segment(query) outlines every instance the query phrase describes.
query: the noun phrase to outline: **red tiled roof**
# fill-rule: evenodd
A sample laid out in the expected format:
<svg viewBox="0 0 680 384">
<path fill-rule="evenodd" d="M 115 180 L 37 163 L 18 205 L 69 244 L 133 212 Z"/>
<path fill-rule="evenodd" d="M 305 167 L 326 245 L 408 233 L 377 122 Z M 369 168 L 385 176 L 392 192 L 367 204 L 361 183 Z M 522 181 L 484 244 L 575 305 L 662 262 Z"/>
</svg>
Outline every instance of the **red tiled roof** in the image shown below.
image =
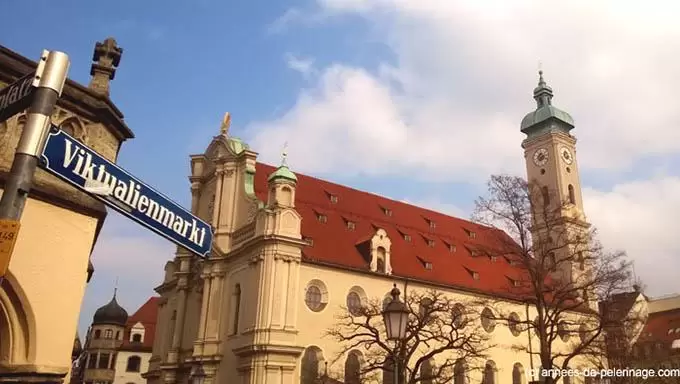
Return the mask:
<svg viewBox="0 0 680 384">
<path fill-rule="evenodd" d="M 671 310 L 662 312 L 658 312 L 650 314 L 640 337 L 640 342 L 660 341 L 667 342 L 671 342 L 676 339 L 680 339 L 680 333 L 676 333 L 675 330 L 680 328 L 680 309 Z M 674 330 L 670 334 L 669 330 Z"/>
<path fill-rule="evenodd" d="M 341 267 L 368 271 L 370 261 L 365 247 L 361 246 L 375 234 L 377 228 L 385 229 L 391 241 L 391 263 L 393 275 L 433 283 L 509 297 L 519 298 L 522 288 L 513 286 L 512 280 L 526 280 L 519 265 L 511 265 L 507 257 L 498 257 L 493 260 L 482 251 L 473 256 L 471 251 L 491 248 L 503 235 L 498 230 L 440 213 L 301 174 L 296 174 L 298 179 L 296 191 L 296 209 L 302 217 L 302 236 L 312 240 L 313 244 L 303 248 L 303 260 Z M 262 163 L 256 163 L 255 190 L 259 199 L 267 201 L 267 178 L 276 168 Z M 432 263 L 432 269 L 427 269 L 421 259 Z M 326 222 L 319 221 L 318 214 L 326 215 Z M 354 229 L 348 228 L 347 220 L 354 221 Z M 337 202 L 333 203 L 330 198 L 331 194 L 337 197 Z M 405 234 L 410 235 L 410 242 L 404 239 Z M 477 272 L 478 280 L 473 279 L 473 272 Z M 455 245 L 455 252 L 451 252 L 450 245 Z M 428 244 L 427 239 L 433 240 L 434 244 Z M 392 211 L 386 214 L 385 209 Z"/>
<path fill-rule="evenodd" d="M 158 310 L 158 301 L 161 297 L 151 297 L 131 316 L 128 318 L 124 334 L 124 340 L 121 349 L 123 350 L 146 351 L 151 351 L 154 341 L 155 332 Z M 130 334 L 133 326 L 139 322 L 145 327 L 144 333 L 143 342 L 139 343 L 130 342 Z"/>
</svg>

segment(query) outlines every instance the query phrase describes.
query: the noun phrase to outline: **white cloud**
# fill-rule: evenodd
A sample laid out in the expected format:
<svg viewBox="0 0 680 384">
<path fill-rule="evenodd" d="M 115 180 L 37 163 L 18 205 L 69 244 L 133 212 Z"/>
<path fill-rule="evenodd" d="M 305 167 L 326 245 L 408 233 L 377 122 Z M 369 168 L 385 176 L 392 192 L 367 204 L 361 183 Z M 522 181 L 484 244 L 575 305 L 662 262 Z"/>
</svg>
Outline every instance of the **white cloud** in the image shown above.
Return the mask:
<svg viewBox="0 0 680 384">
<path fill-rule="evenodd" d="M 651 294 L 657 296 L 663 294 L 677 292 L 677 272 L 680 268 L 680 242 L 678 242 L 678 233 L 679 227 L 675 212 L 680 212 L 680 177 L 666 177 L 651 180 L 635 181 L 620 184 L 608 191 L 598 191 L 588 187 L 583 189 L 585 209 L 589 220 L 598 228 L 600 238 L 606 248 L 625 250 L 635 262 L 635 272 L 647 285 Z"/>
<path fill-rule="evenodd" d="M 286 62 L 289 68 L 298 72 L 302 74 L 306 78 L 316 72 L 314 66 L 314 60 L 310 58 L 301 58 L 289 53 L 286 56 Z"/>
<path fill-rule="evenodd" d="M 149 290 L 146 294 L 150 296 L 154 294 L 152 288 L 162 282 L 164 264 L 174 256 L 175 246 L 170 242 L 150 231 L 143 229 L 135 222 L 110 211 L 92 255 L 92 261 L 95 268 L 95 279 L 99 271 L 105 271 L 109 274 L 130 280 L 145 281 Z"/>
<path fill-rule="evenodd" d="M 680 3 L 674 1 L 584 0 L 548 3 L 536 0 L 317 0 L 318 9 L 311 15 L 298 10 L 281 18 L 289 27 L 292 22 L 319 20 L 337 15 L 353 15 L 367 23 L 374 32 L 366 40 L 387 44 L 396 58 L 369 69 L 336 62 L 319 70 L 314 84 L 301 91 L 295 105 L 275 120 L 252 123 L 250 143 L 260 152 L 264 161 L 276 161 L 281 143 L 288 140 L 291 166 L 302 172 L 377 175 L 406 175 L 413 180 L 435 179 L 476 183 L 486 179 L 489 174 L 505 172 L 524 174 L 519 124 L 525 114 L 536 108 L 531 93 L 537 81 L 537 66 L 540 59 L 548 83 L 555 92 L 554 105 L 570 113 L 575 119 L 580 170 L 607 170 L 609 180 L 620 180 L 609 192 L 585 188 L 586 213 L 599 230 L 606 247 L 625 249 L 636 262 L 637 273 L 647 282 L 653 295 L 673 291 L 674 271 L 680 267 L 680 246 L 672 213 L 680 210 L 680 179 L 650 171 L 649 180 L 630 182 L 620 181 L 626 170 L 646 157 L 673 157 L 680 153 L 680 111 L 677 107 L 677 90 L 680 86 L 680 25 L 677 21 Z M 423 205 L 448 211 L 432 202 Z"/>
<path fill-rule="evenodd" d="M 530 96 L 536 81 L 537 61 L 542 60 L 548 83 L 555 91 L 554 104 L 572 114 L 576 120 L 581 168 L 624 169 L 638 158 L 651 154 L 662 155 L 680 151 L 680 111 L 675 106 L 676 90 L 680 84 L 680 71 L 676 66 L 680 49 L 680 26 L 672 16 L 678 5 L 673 2 L 601 1 L 575 1 L 546 4 L 538 1 L 362 0 L 318 0 L 319 12 L 312 16 L 351 13 L 364 18 L 395 54 L 395 63 L 384 63 L 377 68 L 359 68 L 336 63 L 320 71 L 316 85 L 302 91 L 295 106 L 277 120 L 253 124 L 252 144 L 267 158 L 278 153 L 278 141 L 266 138 L 287 138 L 291 145 L 291 161 L 300 171 L 382 174 L 417 171 L 419 177 L 469 181 L 484 179 L 489 173 L 503 171 L 523 173 L 519 127 L 522 117 L 536 106 Z"/>
</svg>

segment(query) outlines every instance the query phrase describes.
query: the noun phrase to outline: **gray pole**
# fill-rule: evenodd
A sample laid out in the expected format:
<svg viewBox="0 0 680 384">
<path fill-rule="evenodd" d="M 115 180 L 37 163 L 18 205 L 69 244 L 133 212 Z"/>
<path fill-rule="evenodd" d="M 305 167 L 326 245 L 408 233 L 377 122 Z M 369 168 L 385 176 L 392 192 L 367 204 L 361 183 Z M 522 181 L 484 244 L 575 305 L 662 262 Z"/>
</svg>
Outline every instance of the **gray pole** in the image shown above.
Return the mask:
<svg viewBox="0 0 680 384">
<path fill-rule="evenodd" d="M 33 95 L 33 99 L 28 111 L 27 120 L 17 147 L 9 176 L 5 184 L 3 194 L 0 200 L 0 219 L 20 220 L 27 196 L 32 186 L 34 174 L 38 163 L 38 159 L 42 152 L 50 125 L 50 119 L 58 98 L 61 94 L 70 63 L 68 57 L 65 53 L 54 51 L 44 51 L 39 65 L 45 65 L 37 88 Z"/>
<path fill-rule="evenodd" d="M 56 102 L 62 91 L 70 64 L 68 56 L 64 53 L 56 51 L 43 51 L 38 67 L 44 68 L 35 72 L 39 75 L 37 88 L 34 93 L 32 102 L 27 115 L 27 120 L 17 147 L 12 165 L 0 202 L 0 219 L 20 220 L 27 198 L 32 186 L 35 171 L 44 146 L 51 123 L 51 118 Z"/>
</svg>

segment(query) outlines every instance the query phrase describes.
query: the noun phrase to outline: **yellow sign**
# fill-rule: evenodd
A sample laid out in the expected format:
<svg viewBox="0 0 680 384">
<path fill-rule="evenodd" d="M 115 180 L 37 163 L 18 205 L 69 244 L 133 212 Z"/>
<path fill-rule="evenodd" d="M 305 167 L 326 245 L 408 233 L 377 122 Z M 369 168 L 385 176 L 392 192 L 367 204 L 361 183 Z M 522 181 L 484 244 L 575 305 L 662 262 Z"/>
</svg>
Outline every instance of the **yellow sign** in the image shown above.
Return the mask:
<svg viewBox="0 0 680 384">
<path fill-rule="evenodd" d="M 16 220 L 0 220 L 0 277 L 3 277 L 6 273 L 9 265 L 20 227 L 20 222 Z"/>
</svg>

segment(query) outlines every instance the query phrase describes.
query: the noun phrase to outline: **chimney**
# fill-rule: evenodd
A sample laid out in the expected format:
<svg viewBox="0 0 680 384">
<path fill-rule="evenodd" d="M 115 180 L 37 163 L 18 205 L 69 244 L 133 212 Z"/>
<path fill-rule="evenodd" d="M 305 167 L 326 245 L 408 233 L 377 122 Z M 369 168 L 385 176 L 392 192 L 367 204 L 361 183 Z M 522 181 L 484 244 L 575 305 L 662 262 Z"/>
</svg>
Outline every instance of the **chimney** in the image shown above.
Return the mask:
<svg viewBox="0 0 680 384">
<path fill-rule="evenodd" d="M 94 50 L 90 75 L 92 76 L 88 87 L 98 93 L 108 97 L 110 93 L 110 80 L 114 79 L 116 69 L 119 64 L 123 49 L 117 46 L 116 40 L 110 37 L 101 42 L 96 42 Z"/>
</svg>

